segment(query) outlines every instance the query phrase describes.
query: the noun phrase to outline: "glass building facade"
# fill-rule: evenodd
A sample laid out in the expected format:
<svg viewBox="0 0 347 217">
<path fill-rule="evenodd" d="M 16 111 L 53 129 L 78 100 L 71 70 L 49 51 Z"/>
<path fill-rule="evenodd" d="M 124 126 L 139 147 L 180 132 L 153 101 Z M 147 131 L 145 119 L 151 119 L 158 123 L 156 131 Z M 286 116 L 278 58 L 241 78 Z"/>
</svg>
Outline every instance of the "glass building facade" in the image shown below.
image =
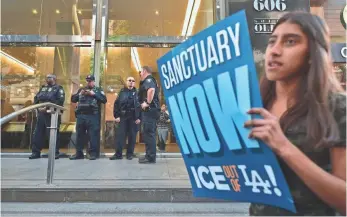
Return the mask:
<svg viewBox="0 0 347 217">
<path fill-rule="evenodd" d="M 66 98 L 64 106 L 67 110 L 62 116 L 60 148 L 66 153 L 73 153 L 75 141 L 75 118 L 74 109 L 76 105 L 70 102 L 71 94 L 75 93 L 80 87 L 85 85 L 85 77 L 89 74 L 94 74 L 96 78 L 96 83 L 103 88 L 108 98 L 108 103 L 102 108 L 101 147 L 102 152 L 113 152 L 115 143 L 115 124 L 113 116 L 113 104 L 119 90 L 123 87 L 128 76 L 134 76 L 138 87 L 139 81 L 139 70 L 144 64 L 152 67 L 155 75 L 158 79 L 156 60 L 182 41 L 216 22 L 217 5 L 215 0 L 77 0 L 1 0 L 1 83 L 1 117 L 32 104 L 34 96 L 45 82 L 45 76 L 50 73 L 57 75 L 57 82 L 65 88 Z M 35 111 L 21 116 L 2 127 L 2 152 L 31 152 L 31 142 L 36 121 Z M 179 152 L 174 137 L 171 133 L 168 143 L 168 152 Z M 144 152 L 144 147 L 140 132 L 137 139 L 136 152 Z M 161 93 L 161 100 L 164 104 L 164 99 Z"/>
<path fill-rule="evenodd" d="M 67 109 L 62 116 L 60 147 L 62 151 L 69 154 L 74 152 L 75 136 L 75 118 L 74 109 L 76 105 L 70 102 L 71 94 L 75 93 L 80 87 L 85 85 L 85 77 L 89 74 L 94 74 L 96 78 L 96 83 L 103 88 L 107 96 L 108 101 L 106 105 L 102 107 L 101 146 L 101 152 L 114 152 L 115 138 L 115 124 L 113 116 L 113 104 L 119 90 L 123 87 L 128 76 L 134 76 L 138 88 L 139 80 L 138 72 L 142 65 L 147 65 L 153 68 L 154 76 L 159 79 L 156 61 L 173 47 L 182 42 L 188 37 L 208 27 L 227 15 L 229 9 L 233 7 L 233 2 L 240 4 L 240 1 L 230 0 L 79 0 L 1 0 L 1 49 L 0 53 L 1 63 L 1 117 L 32 104 L 35 95 L 39 89 L 45 82 L 45 76 L 50 73 L 57 75 L 57 82 L 65 88 L 66 98 L 64 106 Z M 31 142 L 36 120 L 35 112 L 30 112 L 13 120 L 8 124 L 2 126 L 1 146 L 1 152 L 31 152 Z M 311 1 L 311 12 L 324 16 L 328 22 L 335 22 L 333 18 L 336 8 L 343 8 L 342 4 L 335 4 L 345 0 L 321 1 Z M 170 132 L 167 149 L 168 152 L 179 152 L 173 133 Z M 341 29 L 334 32 L 333 40 L 340 43 L 346 41 L 346 36 L 341 34 Z M 140 131 L 137 139 L 136 152 L 143 152 L 144 148 Z M 160 95 L 161 103 L 165 103 L 162 90 Z"/>
</svg>

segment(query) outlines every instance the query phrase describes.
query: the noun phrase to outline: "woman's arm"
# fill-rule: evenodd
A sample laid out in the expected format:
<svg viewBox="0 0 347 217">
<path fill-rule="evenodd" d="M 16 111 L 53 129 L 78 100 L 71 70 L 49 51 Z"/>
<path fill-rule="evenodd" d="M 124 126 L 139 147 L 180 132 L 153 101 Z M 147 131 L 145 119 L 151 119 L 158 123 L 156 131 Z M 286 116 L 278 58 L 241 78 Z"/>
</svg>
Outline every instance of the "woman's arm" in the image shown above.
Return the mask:
<svg viewBox="0 0 347 217">
<path fill-rule="evenodd" d="M 262 108 L 256 108 L 249 111 L 250 114 L 258 114 L 265 118 L 263 119 L 256 119 L 245 122 L 245 127 L 253 127 L 249 137 L 260 139 L 266 144 L 279 156 L 284 160 L 287 164 L 304 182 L 320 199 L 324 201 L 332 207 L 336 208 L 341 214 L 346 215 L 346 144 L 343 144 L 343 147 L 335 147 L 331 148 L 330 152 L 332 168 L 332 173 L 330 174 L 318 166 L 286 138 L 280 126 L 278 119 L 268 111 Z"/>
<path fill-rule="evenodd" d="M 341 148 L 337 147 L 331 148 L 330 153 L 331 157 L 332 169 L 332 174 L 327 172 L 318 166 L 312 161 L 302 152 L 295 146 L 288 141 L 291 144 L 287 144 L 282 150 L 277 153 L 287 164 L 304 182 L 317 196 L 332 207 L 336 208 L 341 214 L 346 215 L 346 148 Z"/>
</svg>

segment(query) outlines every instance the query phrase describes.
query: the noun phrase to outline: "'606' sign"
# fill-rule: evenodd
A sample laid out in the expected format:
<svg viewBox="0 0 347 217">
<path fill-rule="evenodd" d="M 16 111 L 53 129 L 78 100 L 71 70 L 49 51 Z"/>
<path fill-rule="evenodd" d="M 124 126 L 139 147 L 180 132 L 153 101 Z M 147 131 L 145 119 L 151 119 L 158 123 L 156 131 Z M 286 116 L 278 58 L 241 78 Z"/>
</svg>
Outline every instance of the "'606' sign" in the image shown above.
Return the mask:
<svg viewBox="0 0 347 217">
<path fill-rule="evenodd" d="M 260 11 L 266 10 L 267 11 L 285 11 L 287 7 L 286 2 L 286 0 L 254 0 L 254 1 L 253 5 L 255 10 Z"/>
</svg>

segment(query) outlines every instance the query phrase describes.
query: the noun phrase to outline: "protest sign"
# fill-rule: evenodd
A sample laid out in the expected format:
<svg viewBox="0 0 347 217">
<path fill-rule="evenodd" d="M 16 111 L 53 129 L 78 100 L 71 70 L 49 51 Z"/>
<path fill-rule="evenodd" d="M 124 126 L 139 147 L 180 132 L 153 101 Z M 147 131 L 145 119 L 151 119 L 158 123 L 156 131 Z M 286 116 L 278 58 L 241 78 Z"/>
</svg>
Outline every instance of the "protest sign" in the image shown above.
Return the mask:
<svg viewBox="0 0 347 217">
<path fill-rule="evenodd" d="M 257 76 L 253 58 L 245 11 L 240 11 L 193 36 L 172 50 L 157 61 L 162 87 L 169 110 L 174 132 L 186 165 L 192 186 L 194 196 L 224 199 L 237 201 L 261 203 L 280 207 L 295 212 L 293 201 L 285 179 L 273 152 L 264 144 L 260 141 L 247 138 L 251 130 L 244 127 L 244 122 L 252 118 L 247 112 L 251 107 L 262 107 Z"/>
</svg>

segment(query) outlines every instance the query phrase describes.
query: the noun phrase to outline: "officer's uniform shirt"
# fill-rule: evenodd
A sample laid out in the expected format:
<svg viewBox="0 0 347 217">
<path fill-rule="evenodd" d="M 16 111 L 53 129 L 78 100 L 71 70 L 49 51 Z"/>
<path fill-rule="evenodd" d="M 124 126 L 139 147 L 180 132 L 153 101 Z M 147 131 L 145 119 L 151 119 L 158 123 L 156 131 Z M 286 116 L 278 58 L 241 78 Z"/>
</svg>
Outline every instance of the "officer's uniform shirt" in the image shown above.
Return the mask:
<svg viewBox="0 0 347 217">
<path fill-rule="evenodd" d="M 56 85 L 43 85 L 40 89 L 39 91 L 34 98 L 34 104 L 42 103 L 46 102 L 50 102 L 58 105 L 63 106 L 65 99 L 65 93 L 63 87 L 60 85 L 54 84 Z"/>
<path fill-rule="evenodd" d="M 72 95 L 71 100 L 73 103 L 77 103 L 78 102 L 82 104 L 83 103 L 89 103 L 91 106 L 91 111 L 98 113 L 100 112 L 100 104 L 103 103 L 105 104 L 107 101 L 105 94 L 101 88 L 95 86 L 92 88 L 87 87 L 81 88 L 80 88 L 76 94 Z M 85 90 L 87 89 L 91 91 L 92 90 L 95 94 L 94 96 L 84 95 L 80 95 L 80 93 L 83 89 Z M 77 113 L 82 109 L 78 106 L 80 105 L 77 105 L 76 111 Z M 81 102 L 81 99 L 84 98 L 85 102 Z"/>
<path fill-rule="evenodd" d="M 153 99 L 150 105 L 150 108 L 159 108 L 159 102 L 158 91 L 158 87 L 155 79 L 152 75 L 148 75 L 144 80 L 140 82 L 139 99 L 140 103 L 143 103 L 146 99 L 147 101 L 147 93 L 148 89 L 153 88 L 155 88 L 155 93 L 153 97 Z"/>
<path fill-rule="evenodd" d="M 137 92 L 136 88 L 134 87 L 133 89 L 123 88 L 121 90 L 117 98 L 114 103 L 114 117 L 117 118 L 123 116 L 130 116 L 128 117 L 134 116 L 138 116 L 136 112 L 135 114 L 135 107 L 138 107 Z M 140 117 L 135 117 L 136 119 Z"/>
</svg>

